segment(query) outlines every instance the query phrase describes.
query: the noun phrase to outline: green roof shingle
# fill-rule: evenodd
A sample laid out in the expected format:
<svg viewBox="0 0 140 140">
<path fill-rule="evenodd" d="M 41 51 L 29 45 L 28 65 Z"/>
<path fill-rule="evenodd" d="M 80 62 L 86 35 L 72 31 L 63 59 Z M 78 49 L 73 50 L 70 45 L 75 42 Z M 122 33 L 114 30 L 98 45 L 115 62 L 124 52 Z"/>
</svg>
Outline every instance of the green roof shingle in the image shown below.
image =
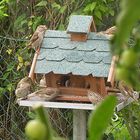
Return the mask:
<svg viewBox="0 0 140 140">
<path fill-rule="evenodd" d="M 111 57 L 109 45 L 109 40 L 106 36 L 102 35 L 99 35 L 95 33 L 89 33 L 88 40 L 84 42 L 71 41 L 69 36 L 65 31 L 61 31 L 47 30 L 44 37 L 40 51 L 35 68 L 35 73 L 41 73 L 43 74 L 51 72 L 58 74 L 66 74 L 71 73 L 75 75 L 89 75 L 91 74 L 96 77 L 107 77 L 109 72 L 111 61 Z"/>
<path fill-rule="evenodd" d="M 91 25 L 91 24 L 93 21 L 93 20 L 92 16 L 78 15 L 73 15 L 72 17 L 71 15 L 69 22 L 67 30 L 67 33 L 85 33 L 85 34 L 89 33 L 89 29 Z"/>
</svg>

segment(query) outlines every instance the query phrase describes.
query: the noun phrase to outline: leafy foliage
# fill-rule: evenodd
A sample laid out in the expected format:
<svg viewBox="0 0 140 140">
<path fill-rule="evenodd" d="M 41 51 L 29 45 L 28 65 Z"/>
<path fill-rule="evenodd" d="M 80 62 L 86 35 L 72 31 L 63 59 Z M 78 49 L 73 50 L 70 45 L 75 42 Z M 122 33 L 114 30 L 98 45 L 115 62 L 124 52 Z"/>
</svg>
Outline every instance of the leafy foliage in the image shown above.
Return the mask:
<svg viewBox="0 0 140 140">
<path fill-rule="evenodd" d="M 119 57 L 119 61 L 117 62 L 116 77 L 119 80 L 124 80 L 128 85 L 133 87 L 135 90 L 139 91 L 140 89 L 140 81 L 139 77 L 140 73 L 139 68 L 140 48 L 140 28 L 139 21 L 140 17 L 139 13 L 140 11 L 139 7 L 140 1 L 138 0 L 134 0 L 133 2 L 130 0 L 124 0 L 120 2 L 121 7 L 121 11 L 117 19 L 117 31 L 113 39 L 112 40 L 112 45 L 111 49 L 113 54 L 118 56 Z M 140 116 L 139 112 L 140 102 L 138 101 L 137 101 L 123 110 L 122 111 L 122 116 L 125 120 L 125 124 L 130 135 L 132 140 L 138 140 L 140 136 Z M 133 44 L 131 45 L 129 44 L 129 40 L 132 39 L 133 37 Z M 136 12 L 132 13 L 132 11 L 133 10 Z"/>
<path fill-rule="evenodd" d="M 125 121 L 125 124 L 128 131 L 131 137 L 131 139 L 136 140 L 138 140 L 140 135 L 140 113 L 139 111 L 140 107 L 140 103 L 134 103 L 132 104 L 123 110 L 121 111 L 122 117 Z"/>
<path fill-rule="evenodd" d="M 7 11 L 8 6 L 7 5 L 9 1 L 10 0 L 2 0 L 0 3 L 0 20 L 4 19 L 3 18 L 8 16 Z"/>
<path fill-rule="evenodd" d="M 126 124 L 126 122 L 123 118 L 120 112 L 117 114 L 119 116 L 117 120 L 116 118 L 115 122 L 113 119 L 105 132 L 105 138 L 108 140 L 119 140 L 117 139 L 124 140 L 131 140 L 131 137 L 125 124 Z"/>
<path fill-rule="evenodd" d="M 140 1 L 138 0 L 134 0 L 133 2 L 130 0 L 123 0 L 125 1 L 121 1 L 120 6 L 121 4 L 121 11 L 118 16 L 116 23 L 117 23 L 117 31 L 112 41 L 112 48 L 111 46 L 112 51 L 114 54 L 119 56 L 120 58 L 120 60 L 117 65 L 118 67 L 116 71 L 116 78 L 118 78 L 118 80 L 122 80 L 126 81 L 127 84 L 131 85 L 134 89 L 138 90 L 140 89 L 139 84 L 140 84 L 139 75 L 139 71 L 138 66 L 140 55 L 140 36 L 138 35 L 140 31 L 139 30 L 139 25 L 137 26 L 135 26 L 137 23 L 140 17 L 139 13 L 140 11 L 139 7 Z M 130 35 L 134 36 L 133 37 L 134 42 L 135 42 L 133 46 L 130 48 L 128 40 L 130 39 Z M 130 12 L 134 9 L 135 12 L 134 13 Z M 132 31 L 133 27 L 134 29 L 133 34 Z M 130 72 L 133 71 L 133 72 L 131 75 Z M 122 75 L 124 74 L 125 76 Z"/>
<path fill-rule="evenodd" d="M 101 24 L 102 20 L 104 16 L 108 17 L 109 15 L 114 16 L 115 13 L 114 12 L 113 8 L 114 0 L 100 0 L 96 1 L 92 2 L 94 1 L 87 1 L 87 3 L 83 10 L 83 12 L 84 14 L 93 15 L 96 22 L 96 24 Z"/>
<path fill-rule="evenodd" d="M 89 124 L 88 122 L 89 128 L 88 127 L 89 132 L 89 140 L 101 140 L 101 137 L 106 129 L 108 125 L 111 120 L 112 114 L 113 116 L 114 109 L 116 105 L 116 100 L 115 96 L 108 96 L 97 108 L 95 111 L 94 113 L 94 111 L 92 112 L 90 117 L 89 120 Z"/>
</svg>

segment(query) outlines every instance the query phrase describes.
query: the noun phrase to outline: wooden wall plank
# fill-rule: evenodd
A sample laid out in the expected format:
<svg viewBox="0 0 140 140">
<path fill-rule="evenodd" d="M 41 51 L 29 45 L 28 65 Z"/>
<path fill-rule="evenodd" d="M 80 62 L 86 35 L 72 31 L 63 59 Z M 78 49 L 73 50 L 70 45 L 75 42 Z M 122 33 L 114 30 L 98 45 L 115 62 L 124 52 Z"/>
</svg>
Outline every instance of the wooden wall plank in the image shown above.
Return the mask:
<svg viewBox="0 0 140 140">
<path fill-rule="evenodd" d="M 72 33 L 71 36 L 71 41 L 86 41 L 87 39 L 87 34 L 80 34 Z"/>
<path fill-rule="evenodd" d="M 82 96 L 86 96 L 87 94 L 87 89 L 78 88 L 70 87 L 59 87 L 59 89 L 61 93 L 61 94 L 72 95 Z"/>
<path fill-rule="evenodd" d="M 102 78 L 99 77 L 97 78 L 96 79 L 96 83 L 97 81 L 96 85 L 97 89 L 97 93 L 99 93 L 103 96 L 107 95 L 107 92 L 104 78 L 100 77 Z"/>
<path fill-rule="evenodd" d="M 47 87 L 52 87 L 51 78 L 51 77 L 53 73 L 49 73 L 45 75 L 45 76 Z"/>
</svg>

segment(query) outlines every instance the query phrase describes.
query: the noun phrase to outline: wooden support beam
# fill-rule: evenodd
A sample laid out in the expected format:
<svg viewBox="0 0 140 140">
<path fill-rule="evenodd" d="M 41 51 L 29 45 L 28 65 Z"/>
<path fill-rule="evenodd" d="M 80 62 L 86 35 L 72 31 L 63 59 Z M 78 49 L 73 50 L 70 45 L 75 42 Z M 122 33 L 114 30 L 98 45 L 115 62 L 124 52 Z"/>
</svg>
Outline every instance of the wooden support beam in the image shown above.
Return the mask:
<svg viewBox="0 0 140 140">
<path fill-rule="evenodd" d="M 37 59 L 39 52 L 39 50 L 35 52 L 34 56 L 31 67 L 29 74 L 29 76 L 27 77 L 30 77 L 34 82 L 35 78 L 34 72 Z"/>
<path fill-rule="evenodd" d="M 97 93 L 99 93 L 103 96 L 107 95 L 107 92 L 105 83 L 105 79 L 101 77 L 97 77 L 96 80 Z"/>
<path fill-rule="evenodd" d="M 90 31 L 93 32 L 97 32 L 97 29 L 94 21 L 94 17 L 90 27 Z"/>
<path fill-rule="evenodd" d="M 87 83 L 89 83 L 90 84 L 90 88 L 89 89 L 94 92 L 97 93 L 98 93 L 104 96 L 105 95 L 107 95 L 107 92 L 105 83 L 105 79 L 102 77 L 96 77 L 89 76 L 85 77 L 86 84 Z"/>
<path fill-rule="evenodd" d="M 49 73 L 45 75 L 46 83 L 47 87 L 52 87 L 52 85 L 51 80 L 52 82 L 51 77 L 53 73 Z"/>
<path fill-rule="evenodd" d="M 118 57 L 114 56 L 113 55 L 111 64 L 108 77 L 107 82 L 111 87 L 114 87 L 115 73 L 115 63 L 117 59 L 117 58 Z"/>
<path fill-rule="evenodd" d="M 93 77 L 92 76 L 88 77 L 89 79 L 88 80 L 90 84 L 90 90 L 94 91 L 94 92 L 98 93 L 98 90 L 96 77 Z"/>
</svg>

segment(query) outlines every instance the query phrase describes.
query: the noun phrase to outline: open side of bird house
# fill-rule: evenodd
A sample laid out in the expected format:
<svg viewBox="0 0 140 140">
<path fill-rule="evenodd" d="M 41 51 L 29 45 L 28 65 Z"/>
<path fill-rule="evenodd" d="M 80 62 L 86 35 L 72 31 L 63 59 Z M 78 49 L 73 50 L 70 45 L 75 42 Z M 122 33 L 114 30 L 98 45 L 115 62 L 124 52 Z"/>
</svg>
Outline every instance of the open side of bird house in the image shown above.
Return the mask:
<svg viewBox="0 0 140 140">
<path fill-rule="evenodd" d="M 89 102 L 89 97 L 87 96 L 89 92 L 97 93 L 99 95 L 103 97 L 107 95 L 109 91 L 114 90 L 114 69 L 116 57 L 111 55 L 110 50 L 109 41 L 109 37 L 96 33 L 96 28 L 92 16 L 73 15 L 70 19 L 67 31 L 49 30 L 46 31 L 40 50 L 39 55 L 36 54 L 34 58 L 30 73 L 34 73 L 36 75 L 45 75 L 46 85 L 47 87 L 58 88 L 62 93 L 54 100 L 68 101 L 72 101 Z"/>
</svg>

